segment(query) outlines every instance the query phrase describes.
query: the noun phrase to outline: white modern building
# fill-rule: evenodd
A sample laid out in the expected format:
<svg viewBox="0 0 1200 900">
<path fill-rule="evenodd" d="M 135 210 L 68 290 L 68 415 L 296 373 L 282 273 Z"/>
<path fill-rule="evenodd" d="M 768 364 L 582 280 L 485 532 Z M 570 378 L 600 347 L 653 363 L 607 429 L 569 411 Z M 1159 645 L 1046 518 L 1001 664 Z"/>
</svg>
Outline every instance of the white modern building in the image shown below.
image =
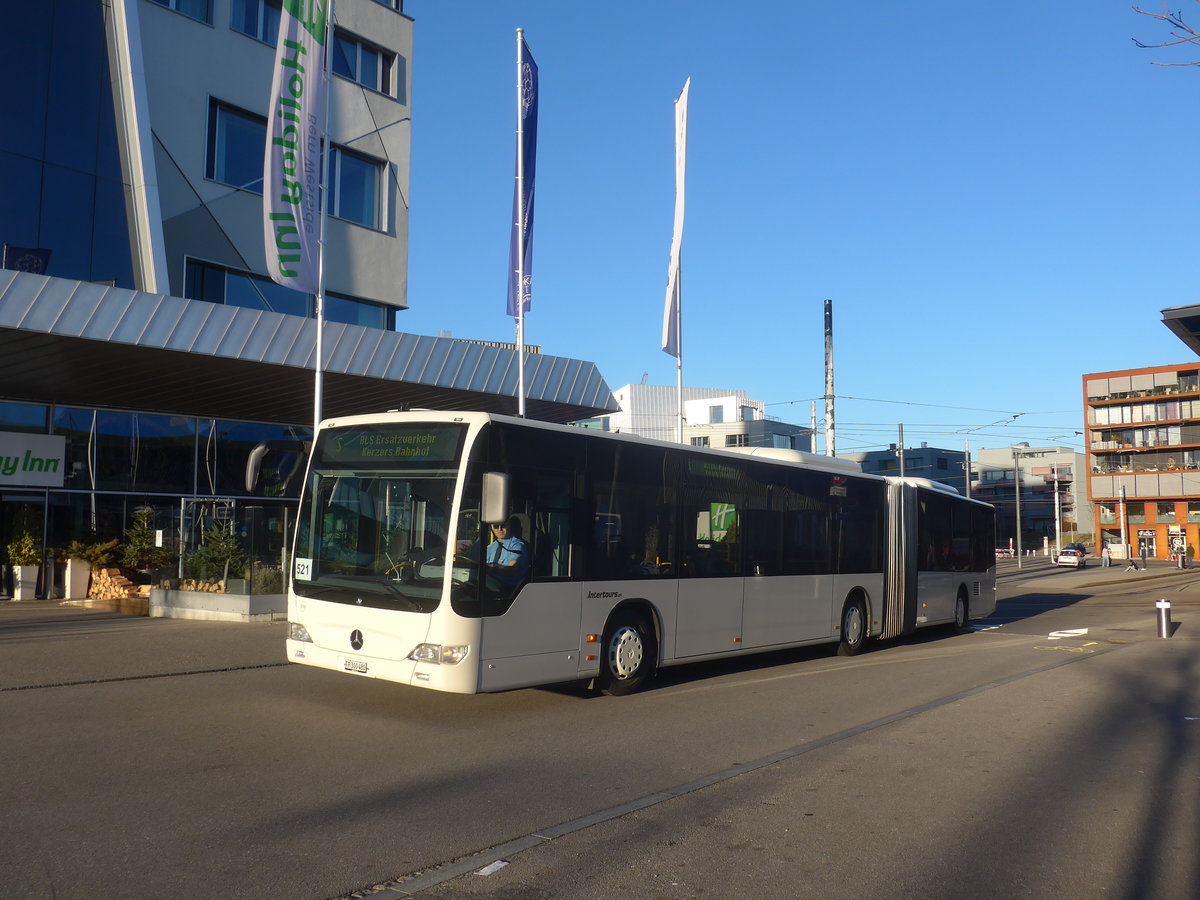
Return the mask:
<svg viewBox="0 0 1200 900">
<path fill-rule="evenodd" d="M 683 432 L 684 441 L 692 445 L 713 447 L 762 446 L 812 451 L 812 430 L 767 417 L 764 402 L 749 398 L 744 391 L 684 387 L 683 392 L 684 425 Z M 621 410 L 586 422 L 589 426 L 668 441 L 676 441 L 679 428 L 679 389 L 675 386 L 626 384 L 612 393 Z"/>
</svg>

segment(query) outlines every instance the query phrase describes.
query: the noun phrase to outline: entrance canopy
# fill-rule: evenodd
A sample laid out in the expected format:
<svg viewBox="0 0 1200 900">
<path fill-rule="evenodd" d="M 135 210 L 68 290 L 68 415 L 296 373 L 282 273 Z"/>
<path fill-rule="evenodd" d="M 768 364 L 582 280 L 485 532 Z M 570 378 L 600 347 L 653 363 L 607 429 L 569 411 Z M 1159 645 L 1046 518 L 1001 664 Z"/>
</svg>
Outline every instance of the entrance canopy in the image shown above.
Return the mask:
<svg viewBox="0 0 1200 900">
<path fill-rule="evenodd" d="M 1191 305 L 1170 308 L 1162 310 L 1163 322 L 1175 335 L 1179 337 L 1188 348 L 1200 356 L 1200 305 Z"/>
<path fill-rule="evenodd" d="M 312 420 L 316 320 L 7 270 L 0 270 L 0 399 L 306 424 Z M 411 408 L 457 409 L 517 414 L 517 351 L 455 339 L 430 337 L 326 322 L 323 414 L 328 417 Z M 525 360 L 526 409 L 528 417 L 562 424 L 620 408 L 593 362 L 528 353 Z"/>
</svg>

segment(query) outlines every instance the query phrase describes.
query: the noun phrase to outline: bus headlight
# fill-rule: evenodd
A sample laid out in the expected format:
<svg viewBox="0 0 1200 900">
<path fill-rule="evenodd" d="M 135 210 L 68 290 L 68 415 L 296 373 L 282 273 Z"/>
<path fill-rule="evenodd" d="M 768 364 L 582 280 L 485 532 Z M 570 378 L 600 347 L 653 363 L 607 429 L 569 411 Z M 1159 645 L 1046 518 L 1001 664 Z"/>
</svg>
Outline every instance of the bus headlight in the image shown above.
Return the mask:
<svg viewBox="0 0 1200 900">
<path fill-rule="evenodd" d="M 457 646 L 423 643 L 416 646 L 408 656 L 408 659 L 420 662 L 453 665 L 458 663 L 465 659 L 469 651 L 469 645 L 457 645 Z"/>
<path fill-rule="evenodd" d="M 289 622 L 288 638 L 292 640 L 306 642 L 313 642 L 313 640 L 305 627 L 301 623 L 295 622 Z"/>
</svg>

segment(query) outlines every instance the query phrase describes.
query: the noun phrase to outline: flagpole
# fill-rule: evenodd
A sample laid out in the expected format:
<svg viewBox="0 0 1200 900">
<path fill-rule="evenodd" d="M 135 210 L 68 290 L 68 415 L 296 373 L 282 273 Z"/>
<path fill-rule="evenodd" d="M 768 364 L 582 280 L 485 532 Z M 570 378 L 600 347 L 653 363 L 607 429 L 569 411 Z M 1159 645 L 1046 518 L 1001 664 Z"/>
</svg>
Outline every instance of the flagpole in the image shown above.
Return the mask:
<svg viewBox="0 0 1200 900">
<path fill-rule="evenodd" d="M 524 185 L 524 135 L 523 118 L 522 61 L 521 46 L 523 39 L 523 28 L 516 28 L 516 115 L 517 125 L 516 138 L 517 146 L 516 179 L 518 246 L 517 261 L 517 328 L 518 378 L 518 416 L 524 418 L 526 413 L 525 398 L 524 302 L 524 251 L 526 239 L 525 232 Z"/>
<path fill-rule="evenodd" d="M 328 183 L 329 163 L 332 151 L 329 135 L 329 110 L 330 104 L 329 91 L 331 67 L 334 0 L 330 0 L 325 29 L 325 55 L 323 69 L 325 107 L 323 112 L 322 139 L 323 148 L 320 193 L 320 235 L 318 245 L 318 284 L 315 300 L 316 331 L 314 373 L 314 438 L 323 416 L 323 347 L 326 252 L 328 207 Z"/>
<path fill-rule="evenodd" d="M 682 266 L 680 253 L 680 263 L 676 281 L 677 297 L 676 329 L 677 365 L 677 443 L 684 444 L 684 411 L 682 361 Z"/>
</svg>

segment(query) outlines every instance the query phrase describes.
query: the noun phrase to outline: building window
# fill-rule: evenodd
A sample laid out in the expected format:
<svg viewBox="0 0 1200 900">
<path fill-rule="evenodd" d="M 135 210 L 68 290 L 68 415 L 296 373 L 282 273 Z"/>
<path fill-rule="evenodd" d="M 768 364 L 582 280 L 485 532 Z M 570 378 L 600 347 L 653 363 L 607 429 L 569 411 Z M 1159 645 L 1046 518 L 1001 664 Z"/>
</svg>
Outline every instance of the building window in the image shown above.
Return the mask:
<svg viewBox="0 0 1200 900">
<path fill-rule="evenodd" d="M 1127 516 L 1129 524 L 1144 524 L 1146 520 L 1145 511 L 1145 504 L 1141 502 L 1132 502 L 1127 505 Z"/>
<path fill-rule="evenodd" d="M 1188 523 L 1200 523 L 1200 501 L 1188 501 L 1187 506 L 1187 519 Z"/>
<path fill-rule="evenodd" d="M 150 0 L 158 5 L 170 9 L 207 24 L 211 24 L 211 0 Z"/>
<path fill-rule="evenodd" d="M 233 306 L 306 317 L 313 314 L 309 295 L 282 286 L 267 278 L 189 259 L 185 266 L 184 296 L 189 299 L 201 300 Z"/>
<path fill-rule="evenodd" d="M 277 45 L 281 11 L 281 0 L 232 0 L 230 28 L 273 46 Z"/>
<path fill-rule="evenodd" d="M 754 414 L 754 408 L 749 406 L 741 406 L 740 409 L 741 421 L 753 421 L 755 417 Z"/>
<path fill-rule="evenodd" d="M 382 229 L 381 187 L 383 180 L 383 164 L 335 146 L 330 161 L 329 183 L 332 187 L 329 212 L 332 216 L 378 230 Z"/>
<path fill-rule="evenodd" d="M 610 431 L 610 417 L 599 417 L 577 420 L 571 424 L 575 427 L 606 432 Z"/>
<path fill-rule="evenodd" d="M 264 150 L 267 135 L 265 119 L 214 100 L 210 104 L 206 178 L 240 189 L 262 194 Z M 384 164 L 336 146 L 330 159 L 329 184 L 331 185 L 329 215 L 377 230 L 383 230 L 383 213 L 382 192 Z"/>
<path fill-rule="evenodd" d="M 394 330 L 394 310 L 386 306 L 327 292 L 325 299 L 325 317 L 327 321 L 380 329 Z"/>
<path fill-rule="evenodd" d="M 772 434 L 771 437 L 771 446 L 775 448 L 788 449 L 793 449 L 793 443 L 792 438 L 786 435 Z"/>
<path fill-rule="evenodd" d="M 749 446 L 749 436 L 744 433 L 740 434 L 730 434 L 725 436 L 725 447 L 742 447 Z"/>
<path fill-rule="evenodd" d="M 4 431 L 42 434 L 46 433 L 48 407 L 44 405 L 17 403 L 0 401 L 0 431 Z"/>
<path fill-rule="evenodd" d="M 938 470 L 947 471 L 949 467 L 947 458 L 936 458 L 936 469 Z"/>
<path fill-rule="evenodd" d="M 694 437 L 690 439 L 691 446 L 704 447 L 710 447 L 709 437 L 705 436 L 703 437 Z"/>
<path fill-rule="evenodd" d="M 186 260 L 184 298 L 304 317 L 315 316 L 313 296 L 286 288 L 265 277 L 195 260 Z M 326 321 L 389 330 L 394 329 L 394 310 L 386 305 L 330 293 L 326 293 L 325 315 Z"/>
<path fill-rule="evenodd" d="M 335 31 L 332 72 L 372 90 L 391 96 L 395 95 L 393 87 L 393 72 L 396 67 L 396 54 L 362 41 L 339 29 Z"/>
<path fill-rule="evenodd" d="M 213 100 L 209 109 L 208 147 L 205 175 L 211 180 L 261 194 L 263 190 L 263 167 L 266 138 L 266 119 Z"/>
<path fill-rule="evenodd" d="M 1113 525 L 1117 524 L 1117 517 L 1115 505 L 1102 503 L 1098 505 L 1100 520 L 1100 525 Z M 1197 504 L 1198 512 L 1200 512 L 1200 504 Z M 1189 514 L 1190 512 L 1191 504 L 1189 504 Z"/>
<path fill-rule="evenodd" d="M 723 406 L 717 405 L 709 407 L 709 424 L 721 424 L 724 422 L 723 411 Z"/>
<path fill-rule="evenodd" d="M 1166 523 L 1175 524 L 1176 519 L 1175 512 L 1175 503 L 1156 503 L 1156 520 L 1161 523 Z"/>
</svg>

